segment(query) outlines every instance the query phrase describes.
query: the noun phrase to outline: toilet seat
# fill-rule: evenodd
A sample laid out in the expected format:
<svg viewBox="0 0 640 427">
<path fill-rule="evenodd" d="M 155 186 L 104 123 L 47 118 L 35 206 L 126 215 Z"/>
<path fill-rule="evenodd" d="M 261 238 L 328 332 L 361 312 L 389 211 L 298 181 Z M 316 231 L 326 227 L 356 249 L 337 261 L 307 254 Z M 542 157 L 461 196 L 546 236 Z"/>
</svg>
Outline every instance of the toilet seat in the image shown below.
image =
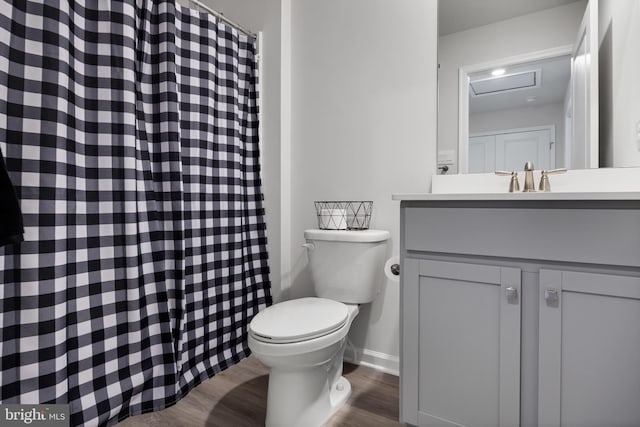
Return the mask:
<svg viewBox="0 0 640 427">
<path fill-rule="evenodd" d="M 348 322 L 349 310 L 347 306 L 340 302 L 323 298 L 314 298 L 310 297 L 287 301 L 270 306 L 259 313 L 254 317 L 249 326 L 249 331 L 253 338 L 262 342 L 274 344 L 283 344 L 307 341 L 327 335 L 340 329 Z"/>
</svg>

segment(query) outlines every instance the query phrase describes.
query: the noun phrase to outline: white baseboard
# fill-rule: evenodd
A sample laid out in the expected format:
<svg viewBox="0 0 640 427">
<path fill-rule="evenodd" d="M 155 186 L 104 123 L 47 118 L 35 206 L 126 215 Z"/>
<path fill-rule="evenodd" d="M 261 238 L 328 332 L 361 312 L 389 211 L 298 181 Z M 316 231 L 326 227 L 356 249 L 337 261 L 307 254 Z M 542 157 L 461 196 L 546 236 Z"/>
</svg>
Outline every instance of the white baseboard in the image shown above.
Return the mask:
<svg viewBox="0 0 640 427">
<path fill-rule="evenodd" d="M 399 376 L 399 357 L 371 350 L 358 348 L 348 344 L 345 350 L 344 359 L 347 362 L 359 365 L 370 367 L 379 371 L 387 373 L 395 376 Z"/>
</svg>

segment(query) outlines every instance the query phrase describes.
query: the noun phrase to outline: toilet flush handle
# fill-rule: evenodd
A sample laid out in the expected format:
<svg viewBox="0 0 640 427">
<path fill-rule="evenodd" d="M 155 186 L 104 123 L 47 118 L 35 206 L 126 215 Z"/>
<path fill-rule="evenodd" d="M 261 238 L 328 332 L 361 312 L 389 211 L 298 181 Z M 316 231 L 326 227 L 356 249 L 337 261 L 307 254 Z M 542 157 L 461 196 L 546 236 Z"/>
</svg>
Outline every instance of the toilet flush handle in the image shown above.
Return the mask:
<svg viewBox="0 0 640 427">
<path fill-rule="evenodd" d="M 312 243 L 305 243 L 301 246 L 309 250 L 313 250 L 315 249 L 315 245 Z"/>
</svg>

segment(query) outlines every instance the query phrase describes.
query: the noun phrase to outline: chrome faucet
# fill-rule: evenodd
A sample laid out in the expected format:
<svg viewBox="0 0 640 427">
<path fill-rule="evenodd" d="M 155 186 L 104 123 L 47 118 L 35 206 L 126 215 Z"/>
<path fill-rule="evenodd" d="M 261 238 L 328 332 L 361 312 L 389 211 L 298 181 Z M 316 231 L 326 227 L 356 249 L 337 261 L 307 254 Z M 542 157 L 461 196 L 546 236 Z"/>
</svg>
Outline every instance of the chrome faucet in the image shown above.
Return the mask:
<svg viewBox="0 0 640 427">
<path fill-rule="evenodd" d="M 523 192 L 536 192 L 533 174 L 534 168 L 534 164 L 531 162 L 526 162 L 524 166 L 525 178 Z"/>
</svg>

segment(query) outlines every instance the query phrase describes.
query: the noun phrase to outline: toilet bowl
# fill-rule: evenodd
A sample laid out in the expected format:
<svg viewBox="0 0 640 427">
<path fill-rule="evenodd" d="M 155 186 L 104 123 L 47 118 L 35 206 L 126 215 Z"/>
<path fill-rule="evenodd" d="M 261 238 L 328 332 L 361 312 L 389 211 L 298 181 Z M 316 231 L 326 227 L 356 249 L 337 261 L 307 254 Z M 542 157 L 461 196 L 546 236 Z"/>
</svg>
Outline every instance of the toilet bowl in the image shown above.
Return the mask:
<svg viewBox="0 0 640 427">
<path fill-rule="evenodd" d="M 344 319 L 336 313 L 336 317 L 327 323 L 336 323 L 337 327 L 327 330 L 309 325 L 306 330 L 310 338 L 302 339 L 294 335 L 287 337 L 283 334 L 278 335 L 283 341 L 274 340 L 264 335 L 265 328 L 254 327 L 261 319 L 256 316 L 258 322 L 252 322 L 249 333 L 249 346 L 256 357 L 270 369 L 267 403 L 267 417 L 265 423 L 266 427 L 321 426 L 344 404 L 351 392 L 351 385 L 342 375 L 342 362 L 348 331 L 359 310 L 357 305 L 349 305 L 321 298 L 303 298 L 274 305 L 264 311 L 271 310 L 277 317 L 282 308 L 286 313 L 280 318 L 290 320 L 290 325 L 297 325 L 298 329 L 314 316 L 321 312 L 329 303 L 343 305 L 345 314 Z M 292 315 L 292 311 L 297 311 L 299 316 Z"/>
<path fill-rule="evenodd" d="M 342 375 L 343 356 L 350 327 L 359 311 L 359 304 L 370 303 L 379 292 L 384 276 L 383 268 L 389 232 L 374 230 L 359 231 L 307 230 L 305 234 L 310 261 L 310 266 L 316 297 L 301 298 L 278 303 L 263 310 L 254 317 L 249 326 L 248 345 L 255 356 L 270 369 L 267 402 L 266 427 L 320 427 L 345 403 L 351 392 L 351 385 Z"/>
</svg>

